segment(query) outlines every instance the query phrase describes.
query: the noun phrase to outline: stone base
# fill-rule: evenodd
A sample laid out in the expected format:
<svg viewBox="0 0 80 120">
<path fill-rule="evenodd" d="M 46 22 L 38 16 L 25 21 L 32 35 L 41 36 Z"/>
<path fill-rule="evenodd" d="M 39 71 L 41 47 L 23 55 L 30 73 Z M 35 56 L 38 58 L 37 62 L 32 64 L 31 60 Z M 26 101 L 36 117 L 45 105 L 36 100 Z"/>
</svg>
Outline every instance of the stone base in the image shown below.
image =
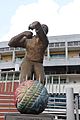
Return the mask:
<svg viewBox="0 0 80 120">
<path fill-rule="evenodd" d="M 50 114 L 48 114 L 42 113 L 38 115 L 28 114 L 22 114 L 18 113 L 20 114 L 16 113 L 17 114 L 10 113 L 12 114 L 9 113 L 7 114 L 5 114 L 5 120 L 54 120 L 54 117 Z"/>
</svg>

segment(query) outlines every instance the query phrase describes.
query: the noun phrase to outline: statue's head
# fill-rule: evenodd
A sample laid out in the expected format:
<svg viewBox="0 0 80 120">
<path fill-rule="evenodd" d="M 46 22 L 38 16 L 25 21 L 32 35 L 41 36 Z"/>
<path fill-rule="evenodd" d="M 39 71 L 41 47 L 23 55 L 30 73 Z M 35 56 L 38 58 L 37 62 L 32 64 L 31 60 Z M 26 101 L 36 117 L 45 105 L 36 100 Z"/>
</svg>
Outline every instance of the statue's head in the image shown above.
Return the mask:
<svg viewBox="0 0 80 120">
<path fill-rule="evenodd" d="M 45 34 L 49 33 L 48 32 L 48 26 L 44 24 L 41 25 Z"/>
</svg>

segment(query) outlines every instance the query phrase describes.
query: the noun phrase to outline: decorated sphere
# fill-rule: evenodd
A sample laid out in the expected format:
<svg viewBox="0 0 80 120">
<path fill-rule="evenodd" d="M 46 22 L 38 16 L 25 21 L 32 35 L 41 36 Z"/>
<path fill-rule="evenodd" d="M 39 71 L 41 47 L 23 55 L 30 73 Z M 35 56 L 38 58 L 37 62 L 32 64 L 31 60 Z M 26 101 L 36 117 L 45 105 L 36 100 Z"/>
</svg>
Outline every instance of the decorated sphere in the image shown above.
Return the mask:
<svg viewBox="0 0 80 120">
<path fill-rule="evenodd" d="M 21 83 L 18 87 L 15 92 L 15 104 L 16 106 L 18 111 L 23 114 L 38 114 L 42 112 L 43 112 L 47 105 L 48 101 L 48 94 L 47 90 L 43 84 L 36 80 L 28 80 L 26 81 Z"/>
</svg>

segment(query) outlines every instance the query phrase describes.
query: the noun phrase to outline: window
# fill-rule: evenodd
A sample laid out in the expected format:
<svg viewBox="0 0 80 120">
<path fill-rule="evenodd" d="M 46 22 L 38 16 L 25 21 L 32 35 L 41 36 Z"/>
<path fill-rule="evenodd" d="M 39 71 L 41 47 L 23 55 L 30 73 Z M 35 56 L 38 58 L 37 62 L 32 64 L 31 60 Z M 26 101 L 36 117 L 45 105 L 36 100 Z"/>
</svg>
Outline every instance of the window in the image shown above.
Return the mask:
<svg viewBox="0 0 80 120">
<path fill-rule="evenodd" d="M 74 41 L 74 46 L 78 46 L 78 41 Z"/>
<path fill-rule="evenodd" d="M 60 42 L 60 46 L 65 46 L 65 42 Z"/>
<path fill-rule="evenodd" d="M 50 54 L 50 57 L 57 58 L 64 58 L 65 56 L 65 54 Z"/>
<path fill-rule="evenodd" d="M 2 73 L 1 75 L 0 73 L 1 78 L 0 76 L 0 81 L 5 81 L 6 79 L 6 73 Z"/>
<path fill-rule="evenodd" d="M 19 80 L 19 72 L 16 72 L 15 74 L 15 78 L 13 79 L 18 80 Z"/>
<path fill-rule="evenodd" d="M 8 73 L 8 80 L 12 81 L 13 79 L 13 73 Z"/>
<path fill-rule="evenodd" d="M 70 41 L 72 42 L 68 42 L 68 46 L 76 46 L 80 45 L 80 41 Z"/>
<path fill-rule="evenodd" d="M 53 82 L 53 84 L 58 84 L 59 83 L 58 79 L 54 79 Z"/>
<path fill-rule="evenodd" d="M 60 79 L 60 83 L 62 84 L 66 83 L 66 79 Z"/>
<path fill-rule="evenodd" d="M 55 47 L 59 47 L 59 43 L 55 43 Z"/>
<path fill-rule="evenodd" d="M 68 42 L 68 46 L 73 46 L 73 42 Z"/>
<path fill-rule="evenodd" d="M 54 47 L 54 43 L 49 43 L 49 47 Z"/>
</svg>

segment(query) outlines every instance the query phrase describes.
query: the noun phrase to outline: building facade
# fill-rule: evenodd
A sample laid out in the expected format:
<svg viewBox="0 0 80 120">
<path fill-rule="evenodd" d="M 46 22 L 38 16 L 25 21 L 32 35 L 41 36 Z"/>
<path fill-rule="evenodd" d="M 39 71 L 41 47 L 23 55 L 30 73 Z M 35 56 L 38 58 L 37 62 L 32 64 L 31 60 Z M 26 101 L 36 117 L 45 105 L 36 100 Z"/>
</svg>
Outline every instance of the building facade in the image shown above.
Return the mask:
<svg viewBox="0 0 80 120">
<path fill-rule="evenodd" d="M 80 34 L 74 34 L 72 35 L 68 35 L 52 36 L 48 37 L 49 41 L 49 44 L 47 49 L 45 52 L 44 62 L 43 62 L 46 78 L 46 83 L 45 85 L 49 93 L 54 96 L 59 95 L 64 95 L 64 101 L 62 102 L 65 102 L 65 98 L 66 88 L 69 87 L 73 88 L 74 92 L 75 95 L 79 95 L 80 89 Z M 8 41 L 4 42 L 0 42 L 0 82 L 5 82 L 5 86 L 4 91 L 8 90 L 7 89 L 6 84 L 6 82 L 12 81 L 12 86 L 11 90 L 13 91 L 14 87 L 14 82 L 17 81 L 19 82 L 20 66 L 22 60 L 25 54 L 25 49 L 21 48 L 10 48 L 8 45 Z M 65 105 L 62 107 L 65 108 Z M 58 100 L 60 98 L 59 96 Z"/>
</svg>

